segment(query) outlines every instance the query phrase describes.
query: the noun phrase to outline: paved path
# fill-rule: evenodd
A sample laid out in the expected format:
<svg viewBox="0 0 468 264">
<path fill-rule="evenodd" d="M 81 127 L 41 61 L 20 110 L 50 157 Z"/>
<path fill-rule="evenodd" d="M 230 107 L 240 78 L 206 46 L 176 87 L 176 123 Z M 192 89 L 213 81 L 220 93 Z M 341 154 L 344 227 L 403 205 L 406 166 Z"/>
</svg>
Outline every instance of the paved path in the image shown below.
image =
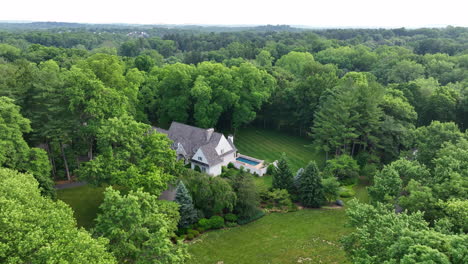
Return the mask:
<svg viewBox="0 0 468 264">
<path fill-rule="evenodd" d="M 59 184 L 55 185 L 55 188 L 60 190 L 61 189 L 66 189 L 78 187 L 83 186 L 87 184 L 86 182 L 73 182 L 69 183 Z"/>
</svg>

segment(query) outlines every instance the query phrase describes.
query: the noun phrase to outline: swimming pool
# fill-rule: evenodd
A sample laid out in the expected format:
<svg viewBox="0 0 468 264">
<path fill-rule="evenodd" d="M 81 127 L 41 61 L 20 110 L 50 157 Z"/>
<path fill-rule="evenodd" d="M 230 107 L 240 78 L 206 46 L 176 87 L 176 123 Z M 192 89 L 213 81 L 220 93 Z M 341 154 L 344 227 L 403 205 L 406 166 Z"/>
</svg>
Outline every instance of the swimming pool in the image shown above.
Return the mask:
<svg viewBox="0 0 468 264">
<path fill-rule="evenodd" d="M 261 162 L 258 162 L 248 159 L 242 157 L 238 157 L 237 159 L 236 157 L 236 160 L 241 162 L 249 164 L 254 166 L 259 164 Z"/>
</svg>

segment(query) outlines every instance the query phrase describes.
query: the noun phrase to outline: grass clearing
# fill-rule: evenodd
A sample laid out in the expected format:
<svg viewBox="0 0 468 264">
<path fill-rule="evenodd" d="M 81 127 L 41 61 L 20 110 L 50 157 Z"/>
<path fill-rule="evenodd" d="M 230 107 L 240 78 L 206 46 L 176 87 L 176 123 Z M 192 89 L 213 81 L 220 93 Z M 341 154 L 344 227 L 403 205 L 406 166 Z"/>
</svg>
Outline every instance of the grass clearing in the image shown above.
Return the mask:
<svg viewBox="0 0 468 264">
<path fill-rule="evenodd" d="M 77 219 L 78 226 L 88 229 L 94 226 L 94 220 L 96 217 L 99 210 L 99 206 L 102 202 L 104 197 L 103 193 L 106 187 L 93 187 L 89 185 L 82 186 L 73 188 L 58 190 L 57 192 L 58 198 L 68 204 L 73 209 L 75 218 Z"/>
<path fill-rule="evenodd" d="M 189 249 L 193 257 L 190 263 L 211 263 L 215 264 L 221 261 L 225 264 L 276 263 L 298 263 L 298 260 L 303 259 L 303 263 L 347 263 L 344 251 L 340 247 L 338 240 L 352 230 L 344 226 L 346 218 L 343 210 L 332 209 L 328 210 L 306 209 L 290 213 L 272 213 L 256 221 L 240 227 L 208 232 L 192 242 Z"/>
</svg>

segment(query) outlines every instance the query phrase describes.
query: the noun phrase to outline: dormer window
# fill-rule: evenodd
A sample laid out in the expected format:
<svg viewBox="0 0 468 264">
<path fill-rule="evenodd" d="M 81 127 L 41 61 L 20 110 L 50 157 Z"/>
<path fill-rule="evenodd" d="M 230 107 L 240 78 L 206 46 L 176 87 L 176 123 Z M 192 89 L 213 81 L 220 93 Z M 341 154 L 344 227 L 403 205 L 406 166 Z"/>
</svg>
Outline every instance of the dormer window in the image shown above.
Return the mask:
<svg viewBox="0 0 468 264">
<path fill-rule="evenodd" d="M 202 157 L 199 156 L 198 159 L 200 161 L 202 161 Z"/>
</svg>

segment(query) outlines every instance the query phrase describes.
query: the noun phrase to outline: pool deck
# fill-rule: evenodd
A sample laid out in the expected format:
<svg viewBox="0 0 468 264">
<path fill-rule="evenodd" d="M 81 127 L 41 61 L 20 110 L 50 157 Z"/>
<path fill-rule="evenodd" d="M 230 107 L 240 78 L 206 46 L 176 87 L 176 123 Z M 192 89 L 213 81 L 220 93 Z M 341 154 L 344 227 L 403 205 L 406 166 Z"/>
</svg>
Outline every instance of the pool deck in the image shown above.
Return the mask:
<svg viewBox="0 0 468 264">
<path fill-rule="evenodd" d="M 254 168 L 258 170 L 262 169 L 264 166 L 264 160 L 260 160 L 252 157 L 241 154 L 237 154 L 239 155 L 236 157 L 236 162 L 240 164 L 245 167 L 249 167 Z M 242 158 L 254 161 L 259 163 L 256 165 L 254 165 L 237 160 L 237 158 L 241 158 Z"/>
</svg>

